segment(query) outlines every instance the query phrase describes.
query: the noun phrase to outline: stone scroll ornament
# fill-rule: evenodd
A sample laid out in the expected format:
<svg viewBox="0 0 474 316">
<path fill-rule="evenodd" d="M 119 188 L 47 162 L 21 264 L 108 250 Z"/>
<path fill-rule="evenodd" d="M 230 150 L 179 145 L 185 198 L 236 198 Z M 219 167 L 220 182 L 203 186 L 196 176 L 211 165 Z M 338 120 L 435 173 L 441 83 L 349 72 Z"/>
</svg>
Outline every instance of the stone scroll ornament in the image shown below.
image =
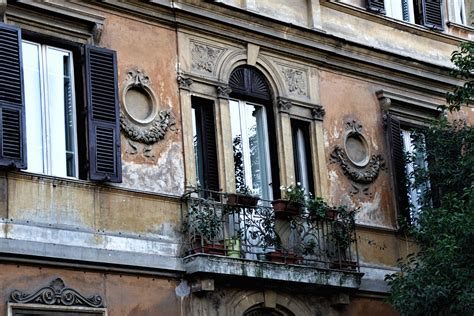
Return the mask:
<svg viewBox="0 0 474 316">
<path fill-rule="evenodd" d="M 170 110 L 157 110 L 157 104 L 156 99 L 150 85 L 150 79 L 142 69 L 135 68 L 128 71 L 123 90 L 123 110 L 120 117 L 121 128 L 124 133 L 130 140 L 142 143 L 146 145 L 151 145 L 164 138 L 168 130 L 174 130 L 175 120 Z M 137 112 L 136 108 L 141 109 L 141 112 Z"/>
<path fill-rule="evenodd" d="M 362 192 L 367 195 L 369 195 L 368 185 L 372 183 L 377 179 L 379 172 L 385 168 L 385 162 L 383 157 L 379 154 L 370 155 L 370 152 L 368 144 L 362 133 L 362 125 L 355 120 L 346 122 L 345 127 L 346 130 L 344 140 L 344 146 L 336 146 L 331 154 L 331 161 L 340 165 L 345 175 L 352 181 L 353 190 L 350 194 L 355 194 Z"/>
<path fill-rule="evenodd" d="M 66 287 L 62 279 L 58 278 L 53 280 L 50 285 L 39 290 L 32 294 L 28 294 L 15 289 L 11 294 L 9 301 L 13 303 L 31 304 L 57 305 L 62 306 L 81 306 L 97 308 L 103 308 L 104 306 L 102 296 L 96 295 L 86 298 L 77 291 L 73 289 Z"/>
</svg>

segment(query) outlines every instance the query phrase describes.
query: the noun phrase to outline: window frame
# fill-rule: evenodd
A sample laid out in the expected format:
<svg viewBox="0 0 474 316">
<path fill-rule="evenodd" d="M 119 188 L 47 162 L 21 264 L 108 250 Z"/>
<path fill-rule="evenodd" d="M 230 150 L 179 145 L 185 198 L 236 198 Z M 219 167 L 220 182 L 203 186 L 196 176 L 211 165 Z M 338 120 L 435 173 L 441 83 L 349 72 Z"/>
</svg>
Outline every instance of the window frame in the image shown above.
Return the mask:
<svg viewBox="0 0 474 316">
<path fill-rule="evenodd" d="M 38 48 L 39 68 L 40 101 L 42 140 L 43 172 L 37 172 L 26 169 L 25 172 L 36 173 L 64 178 L 79 179 L 79 165 L 77 133 L 77 127 L 78 121 L 77 117 L 76 96 L 76 86 L 74 66 L 75 56 L 71 50 L 50 45 L 23 39 L 22 44 L 34 45 Z M 72 103 L 72 107 L 73 111 L 71 120 L 73 125 L 74 168 L 73 172 L 74 176 L 64 175 L 57 175 L 53 174 L 52 164 L 56 164 L 57 160 L 52 156 L 52 149 L 54 141 L 52 138 L 54 133 L 51 124 L 51 106 L 49 96 L 49 74 L 47 67 L 49 61 L 47 56 L 49 49 L 57 50 L 66 53 L 71 57 L 71 61 L 68 66 L 71 75 Z M 28 92 L 25 86 L 25 115 L 28 115 L 28 111 L 27 96 Z M 62 162 L 65 162 L 67 171 L 67 158 Z M 65 139 L 68 132 L 64 131 Z M 23 81 L 26 83 L 26 76 Z M 26 130 L 29 124 L 26 124 Z M 67 154 L 67 148 L 65 150 Z M 28 131 L 27 136 L 28 139 Z"/>
<path fill-rule="evenodd" d="M 408 175 L 404 172 L 404 177 L 400 179 L 402 173 L 400 160 L 403 159 L 404 170 L 406 169 L 406 163 L 404 158 L 400 158 L 399 155 L 404 155 L 403 140 L 400 133 L 402 129 L 423 129 L 427 128 L 428 124 L 439 117 L 443 113 L 439 108 L 440 105 L 425 97 L 408 92 L 401 93 L 389 89 L 376 92 L 382 111 L 384 126 L 386 132 L 387 150 L 390 156 L 389 163 L 393 189 L 393 201 L 396 210 L 397 216 L 405 219 L 408 224 L 412 222 L 411 214 L 411 209 L 408 198 L 408 188 L 407 183 Z M 398 125 L 399 132 L 399 144 L 397 144 L 393 138 L 394 131 L 395 133 Z M 401 198 L 406 194 L 406 200 Z M 398 148 L 401 144 L 402 148 Z M 402 151 L 397 153 L 400 149 Z M 404 184 L 402 186 L 402 179 Z"/>
<path fill-rule="evenodd" d="M 273 179 L 270 150 L 268 145 L 269 141 L 267 109 L 264 105 L 254 101 L 249 101 L 233 98 L 229 98 L 229 107 L 238 106 L 239 120 L 238 126 L 233 125 L 234 121 L 232 114 L 231 117 L 231 131 L 236 127 L 240 128 L 242 143 L 243 158 L 245 181 L 245 186 L 249 186 L 250 189 L 253 190 L 253 185 L 248 185 L 254 183 L 248 179 L 252 177 L 245 174 L 245 170 L 249 170 L 252 174 L 250 144 L 247 145 L 247 140 L 249 140 L 248 131 L 248 127 L 244 125 L 244 119 L 247 107 L 259 107 L 262 112 L 260 118 L 255 118 L 257 129 L 256 133 L 258 138 L 259 135 L 264 139 L 263 144 L 259 144 L 259 156 L 263 153 L 263 157 L 259 158 L 259 163 L 263 163 L 264 171 L 260 170 L 261 192 L 261 199 L 273 200 L 273 190 L 272 185 Z M 238 103 L 235 105 L 231 104 L 231 102 Z M 261 129 L 261 133 L 259 133 L 258 129 Z M 261 165 L 259 169 L 263 169 Z M 237 186 L 237 180 L 236 183 L 236 190 Z M 257 194 L 257 192 L 251 192 Z"/>
<path fill-rule="evenodd" d="M 306 192 L 306 194 L 311 193 L 314 197 L 316 194 L 315 190 L 314 177 L 314 168 L 312 159 L 311 154 L 311 137 L 310 132 L 311 128 L 310 123 L 305 121 L 292 118 L 291 121 L 292 136 L 293 148 L 294 164 L 295 170 L 295 181 L 302 183 L 303 186 Z M 308 178 L 307 180 L 308 184 L 307 187 L 304 187 L 304 181 L 301 181 L 300 176 L 300 172 L 299 168 L 302 163 L 300 156 L 299 158 L 300 152 L 298 145 L 301 145 L 297 139 L 297 135 L 295 134 L 297 130 L 301 130 L 303 134 L 303 138 L 305 155 L 304 159 L 305 159 Z"/>
<path fill-rule="evenodd" d="M 18 142 L 16 157 L 3 156 L 3 151 L 0 151 L 0 167 L 26 169 L 27 151 L 25 120 L 24 80 L 23 76 L 22 39 L 69 50 L 81 58 L 73 58 L 75 89 L 76 96 L 84 96 L 83 100 L 76 97 L 76 111 L 78 163 L 79 172 L 78 179 L 100 182 L 111 182 L 120 183 L 122 179 L 120 121 L 118 95 L 117 59 L 115 51 L 87 44 L 77 43 L 22 29 L 16 26 L 0 23 L 0 33 L 3 37 L 1 44 L 9 48 L 5 55 L 8 61 L 15 57 L 13 66 L 7 69 L 6 75 L 18 81 L 18 99 L 21 92 L 21 100 L 15 104 L 2 101 L 0 105 L 0 111 L 7 113 L 7 130 L 0 123 L 0 140 L 7 139 L 10 145 Z M 0 84 L 10 87 L 17 87 L 4 80 Z M 16 54 L 11 57 L 7 54 Z M 49 176 L 42 173 L 40 176 Z"/>
</svg>

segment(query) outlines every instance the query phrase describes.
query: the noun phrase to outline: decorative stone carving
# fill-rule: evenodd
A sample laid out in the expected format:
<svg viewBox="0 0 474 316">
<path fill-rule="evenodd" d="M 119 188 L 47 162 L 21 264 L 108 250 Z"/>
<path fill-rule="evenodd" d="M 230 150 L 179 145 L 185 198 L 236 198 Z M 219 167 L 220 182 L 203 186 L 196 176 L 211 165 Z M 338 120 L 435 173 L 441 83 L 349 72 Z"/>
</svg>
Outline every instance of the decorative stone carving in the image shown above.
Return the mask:
<svg viewBox="0 0 474 316">
<path fill-rule="evenodd" d="M 285 80 L 290 95 L 301 96 L 307 96 L 307 85 L 306 72 L 303 71 L 282 66 L 281 68 L 283 76 Z"/>
<path fill-rule="evenodd" d="M 318 120 L 323 120 L 323 119 L 325 115 L 325 109 L 320 105 L 315 105 L 311 110 L 311 112 L 313 119 Z"/>
<path fill-rule="evenodd" d="M 62 279 L 58 278 L 53 280 L 50 285 L 39 290 L 33 294 L 24 293 L 18 290 L 15 290 L 11 293 L 9 301 L 14 303 L 29 304 L 61 305 L 64 306 L 84 306 L 98 308 L 104 307 L 103 301 L 101 296 L 95 295 L 89 298 L 85 297 L 75 290 L 66 287 Z"/>
<path fill-rule="evenodd" d="M 121 127 L 125 134 L 131 139 L 149 145 L 154 143 L 164 138 L 165 135 L 168 130 L 174 130 L 175 119 L 172 115 L 170 110 L 159 111 L 158 116 L 146 127 L 137 126 L 133 124 L 122 114 L 120 118 Z"/>
<path fill-rule="evenodd" d="M 178 75 L 177 79 L 179 87 L 179 88 L 183 89 L 190 90 L 192 83 L 193 85 L 193 81 L 191 78 L 185 77 L 181 75 Z"/>
<path fill-rule="evenodd" d="M 191 54 L 192 62 L 191 66 L 194 71 L 196 71 L 207 74 L 213 74 L 218 60 L 225 50 L 226 49 L 216 47 L 201 43 L 191 42 Z"/>
<path fill-rule="evenodd" d="M 166 110 L 158 111 L 156 98 L 150 86 L 151 82 L 149 77 L 142 69 L 134 68 L 128 71 L 124 84 L 122 97 L 123 103 L 122 112 L 120 117 L 120 121 L 122 130 L 129 139 L 149 145 L 154 143 L 163 138 L 168 130 L 172 130 L 175 124 L 175 120 L 170 110 Z"/>
<path fill-rule="evenodd" d="M 384 158 L 380 155 L 372 155 L 369 161 L 365 167 L 361 168 L 354 166 L 348 158 L 343 148 L 336 146 L 331 154 L 331 158 L 333 162 L 337 162 L 342 168 L 345 175 L 349 177 L 352 181 L 363 184 L 369 184 L 375 181 L 378 176 L 379 172 L 385 165 Z"/>
<path fill-rule="evenodd" d="M 228 99 L 229 98 L 229 94 L 233 91 L 232 90 L 229 86 L 223 85 L 221 86 L 217 86 L 217 96 L 220 98 L 224 98 Z"/>
<path fill-rule="evenodd" d="M 292 106 L 292 102 L 289 100 L 281 98 L 279 98 L 278 101 L 278 107 L 280 110 L 280 112 L 288 113 Z"/>
<path fill-rule="evenodd" d="M 0 22 L 5 22 L 5 15 L 7 4 L 7 0 L 0 0 Z"/>
<path fill-rule="evenodd" d="M 94 44 L 96 44 L 96 45 L 100 43 L 100 41 L 102 34 L 104 26 L 103 24 L 99 23 L 95 23 L 93 27 L 92 34 Z"/>
<path fill-rule="evenodd" d="M 345 175 L 352 181 L 353 181 L 351 195 L 362 193 L 365 195 L 371 195 L 367 186 L 372 183 L 377 179 L 379 172 L 385 168 L 385 162 L 383 157 L 379 154 L 371 155 L 368 143 L 362 133 L 363 126 L 356 120 L 350 120 L 345 123 L 345 127 L 344 142 L 343 146 L 336 146 L 331 154 L 331 161 L 340 165 Z"/>
</svg>

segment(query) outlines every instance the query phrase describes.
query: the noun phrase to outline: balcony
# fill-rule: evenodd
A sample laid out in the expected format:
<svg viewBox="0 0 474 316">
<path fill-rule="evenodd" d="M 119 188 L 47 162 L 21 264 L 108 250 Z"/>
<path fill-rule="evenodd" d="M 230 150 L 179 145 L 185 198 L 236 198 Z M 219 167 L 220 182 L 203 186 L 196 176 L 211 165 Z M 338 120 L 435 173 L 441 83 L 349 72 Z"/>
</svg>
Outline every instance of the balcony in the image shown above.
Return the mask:
<svg viewBox="0 0 474 316">
<path fill-rule="evenodd" d="M 343 287 L 349 289 L 359 288 L 362 275 L 359 270 L 357 247 L 354 222 L 349 223 L 335 210 L 329 208 L 323 213 L 316 214 L 307 208 L 283 201 L 274 202 L 256 199 L 229 193 L 202 191 L 193 191 L 185 194 L 182 199 L 184 244 L 183 255 L 184 266 L 188 275 L 206 275 L 214 278 L 234 276 L 249 279 L 263 279 L 284 282 L 304 284 L 311 286 Z"/>
</svg>

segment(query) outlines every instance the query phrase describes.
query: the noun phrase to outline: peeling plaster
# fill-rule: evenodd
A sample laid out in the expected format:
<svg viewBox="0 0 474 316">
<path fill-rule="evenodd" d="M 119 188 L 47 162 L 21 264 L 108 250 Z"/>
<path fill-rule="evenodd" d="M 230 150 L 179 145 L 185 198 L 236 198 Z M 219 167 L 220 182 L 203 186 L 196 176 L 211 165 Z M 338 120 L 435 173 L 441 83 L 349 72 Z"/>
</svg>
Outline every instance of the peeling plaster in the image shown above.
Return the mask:
<svg viewBox="0 0 474 316">
<path fill-rule="evenodd" d="M 142 191 L 149 191 L 157 193 L 161 193 L 175 195 L 182 195 L 184 191 L 184 168 L 182 158 L 181 145 L 173 143 L 168 146 L 166 150 L 162 152 L 160 157 L 157 161 L 156 165 L 138 164 L 131 162 L 123 161 L 122 165 L 123 181 L 119 186 Z"/>
<path fill-rule="evenodd" d="M 328 133 L 325 129 L 324 131 L 324 135 L 323 136 L 324 140 L 324 144 L 325 148 L 329 148 L 330 144 L 329 146 L 329 138 Z"/>
<path fill-rule="evenodd" d="M 359 210 L 356 215 L 356 219 L 358 223 L 363 224 L 368 224 L 372 225 L 375 224 L 380 225 L 384 225 L 383 214 L 380 209 L 381 205 L 381 196 L 380 192 L 376 192 L 374 198 L 372 202 L 361 202 Z"/>
</svg>

